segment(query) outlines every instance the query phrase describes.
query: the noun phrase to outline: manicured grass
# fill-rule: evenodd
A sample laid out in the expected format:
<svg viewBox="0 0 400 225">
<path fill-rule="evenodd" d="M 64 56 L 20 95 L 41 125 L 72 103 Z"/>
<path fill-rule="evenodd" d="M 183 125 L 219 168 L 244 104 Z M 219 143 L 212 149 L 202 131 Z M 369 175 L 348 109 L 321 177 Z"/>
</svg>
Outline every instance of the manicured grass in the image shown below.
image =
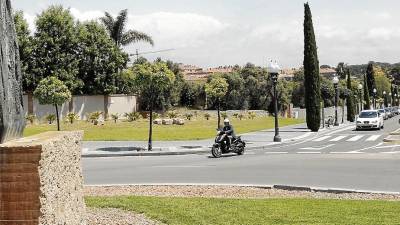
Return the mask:
<svg viewBox="0 0 400 225">
<path fill-rule="evenodd" d="M 292 225 L 312 225 L 316 224 L 321 225 L 381 225 L 385 224 L 389 225 L 400 224 L 400 202 L 378 201 L 323 200 L 311 199 L 270 199 L 260 200 L 193 198 L 173 198 L 151 197 L 130 197 L 89 197 L 85 199 L 88 207 L 115 208 L 134 211 L 138 213 L 142 213 L 151 218 L 170 225 L 234 225 L 238 224 L 259 225 L 279 224 Z"/>
<path fill-rule="evenodd" d="M 115 123 L 112 121 L 108 121 L 102 126 L 96 126 L 88 122 L 82 121 L 78 121 L 71 125 L 72 124 L 62 123 L 62 130 L 84 130 L 85 133 L 84 140 L 91 141 L 102 141 L 104 140 L 111 141 L 139 140 L 143 141 L 148 139 L 148 131 L 149 127 L 148 120 L 140 120 L 133 122 L 121 122 Z M 217 124 L 216 120 L 206 120 L 202 118 L 198 118 L 191 121 L 186 121 L 186 124 L 182 126 L 174 125 L 167 126 L 165 125 L 153 125 L 153 136 L 154 140 L 162 141 L 165 140 L 198 140 L 212 138 L 215 134 L 216 124 Z M 249 119 L 243 120 L 231 119 L 237 133 L 243 133 L 271 128 L 274 126 L 274 121 L 272 117 L 258 117 L 253 120 Z M 53 131 L 57 129 L 55 125 L 42 124 L 40 125 L 28 125 L 25 131 L 24 135 L 29 136 L 47 131 Z M 280 119 L 280 126 L 284 126 L 302 123 L 304 120 L 288 119 Z"/>
</svg>

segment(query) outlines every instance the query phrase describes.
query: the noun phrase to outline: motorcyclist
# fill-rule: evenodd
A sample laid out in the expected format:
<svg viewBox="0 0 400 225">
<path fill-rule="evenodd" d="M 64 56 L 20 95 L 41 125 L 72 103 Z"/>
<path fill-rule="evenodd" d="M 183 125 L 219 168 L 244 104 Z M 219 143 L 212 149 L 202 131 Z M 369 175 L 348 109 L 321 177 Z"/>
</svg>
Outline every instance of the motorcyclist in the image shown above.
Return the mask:
<svg viewBox="0 0 400 225">
<path fill-rule="evenodd" d="M 223 141 L 226 143 L 227 149 L 231 148 L 230 147 L 231 142 L 231 138 L 233 141 L 236 137 L 233 126 L 230 123 L 229 119 L 225 119 L 224 122 L 224 126 L 222 130 L 223 133 L 226 134 L 226 135 Z"/>
</svg>

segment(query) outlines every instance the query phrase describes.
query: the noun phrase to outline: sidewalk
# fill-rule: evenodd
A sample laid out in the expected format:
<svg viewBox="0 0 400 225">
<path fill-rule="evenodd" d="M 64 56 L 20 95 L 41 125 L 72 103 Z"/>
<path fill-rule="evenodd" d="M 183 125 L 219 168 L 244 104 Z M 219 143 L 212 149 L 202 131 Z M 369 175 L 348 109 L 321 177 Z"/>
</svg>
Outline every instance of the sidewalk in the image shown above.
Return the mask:
<svg viewBox="0 0 400 225">
<path fill-rule="evenodd" d="M 147 151 L 147 141 L 87 141 L 83 142 L 83 157 L 107 157 L 130 156 L 150 156 L 173 155 L 200 154 L 209 153 L 211 147 L 214 142 L 214 139 L 209 139 L 205 140 L 172 141 L 153 141 L 153 151 Z M 248 133 L 239 134 L 246 143 L 246 150 L 265 149 L 273 145 L 278 145 L 284 143 L 292 142 L 302 140 L 319 134 L 323 134 L 329 132 L 334 132 L 349 126 L 353 124 L 342 124 L 341 126 L 337 127 L 321 129 L 318 133 L 314 133 L 307 129 L 306 124 L 300 124 L 280 128 L 280 135 L 282 139 L 282 143 L 277 143 L 273 142 L 274 133 L 274 129 L 271 129 Z"/>
</svg>

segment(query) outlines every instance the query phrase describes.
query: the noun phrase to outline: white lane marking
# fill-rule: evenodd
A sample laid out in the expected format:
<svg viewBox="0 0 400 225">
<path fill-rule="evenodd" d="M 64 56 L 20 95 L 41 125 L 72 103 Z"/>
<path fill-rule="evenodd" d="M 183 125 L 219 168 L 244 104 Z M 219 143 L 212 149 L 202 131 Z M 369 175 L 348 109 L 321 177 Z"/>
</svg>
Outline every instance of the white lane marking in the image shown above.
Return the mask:
<svg viewBox="0 0 400 225">
<path fill-rule="evenodd" d="M 340 132 L 347 130 L 353 129 L 355 128 L 354 125 L 347 125 L 346 127 L 342 128 L 339 129 L 328 133 L 325 135 L 330 135 Z"/>
<path fill-rule="evenodd" d="M 328 154 L 362 154 L 365 152 L 352 151 L 348 151 L 350 152 L 331 152 Z"/>
<path fill-rule="evenodd" d="M 359 140 L 365 136 L 363 135 L 357 135 L 347 140 L 349 142 L 354 142 Z"/>
<path fill-rule="evenodd" d="M 311 152 L 312 151 L 308 152 L 297 152 L 297 154 L 321 154 L 321 152 L 315 152 L 317 151 Z"/>
<path fill-rule="evenodd" d="M 244 153 L 247 155 L 255 155 L 257 153 L 253 152 L 250 152 L 248 151 Z"/>
<path fill-rule="evenodd" d="M 400 145 L 386 145 L 388 146 L 383 146 L 375 147 L 378 149 L 391 148 L 393 148 L 400 147 Z"/>
<path fill-rule="evenodd" d="M 390 152 L 381 152 L 381 154 L 400 154 L 400 151 L 392 151 Z"/>
<path fill-rule="evenodd" d="M 365 140 L 367 141 L 375 141 L 382 135 L 372 135 L 367 139 Z"/>
<path fill-rule="evenodd" d="M 347 137 L 348 136 L 339 136 L 335 138 L 330 140 L 330 142 L 336 142 L 341 140 Z"/>
<path fill-rule="evenodd" d="M 287 154 L 290 152 L 265 152 L 265 154 Z"/>
<path fill-rule="evenodd" d="M 325 136 L 312 140 L 315 142 L 317 142 L 325 140 L 331 137 L 332 136 Z"/>
<path fill-rule="evenodd" d="M 302 150 L 320 150 L 334 146 L 336 144 L 330 144 L 329 145 L 317 146 L 313 147 L 309 147 L 299 148 Z"/>
</svg>

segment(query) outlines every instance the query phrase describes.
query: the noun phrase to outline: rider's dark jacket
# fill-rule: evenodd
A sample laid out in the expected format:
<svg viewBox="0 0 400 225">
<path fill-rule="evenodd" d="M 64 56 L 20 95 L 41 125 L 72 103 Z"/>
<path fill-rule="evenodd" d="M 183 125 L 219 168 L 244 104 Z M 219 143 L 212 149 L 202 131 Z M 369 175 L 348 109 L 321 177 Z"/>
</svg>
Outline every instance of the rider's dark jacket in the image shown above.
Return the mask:
<svg viewBox="0 0 400 225">
<path fill-rule="evenodd" d="M 223 127 L 223 131 L 228 135 L 234 137 L 232 138 L 236 138 L 236 137 L 233 126 L 231 125 L 227 125 Z"/>
</svg>

